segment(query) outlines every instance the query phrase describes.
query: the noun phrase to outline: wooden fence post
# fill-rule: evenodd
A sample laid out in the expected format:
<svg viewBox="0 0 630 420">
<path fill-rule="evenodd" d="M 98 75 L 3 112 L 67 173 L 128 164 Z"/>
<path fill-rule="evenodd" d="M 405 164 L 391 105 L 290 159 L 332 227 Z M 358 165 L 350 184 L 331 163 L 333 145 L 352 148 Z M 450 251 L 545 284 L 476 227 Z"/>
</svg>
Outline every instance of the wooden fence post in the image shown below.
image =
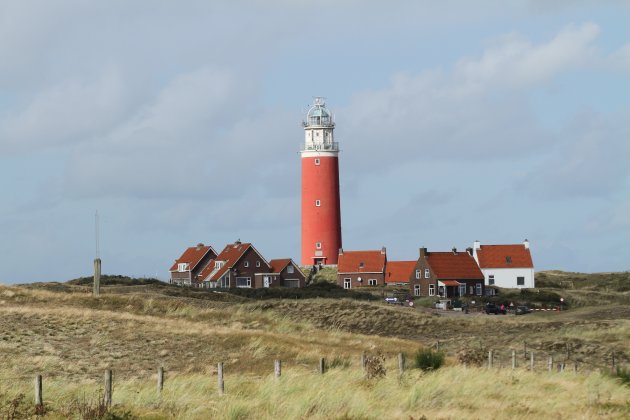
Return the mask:
<svg viewBox="0 0 630 420">
<path fill-rule="evenodd" d="M 525 340 L 523 343 L 524 354 L 523 354 L 525 361 L 527 358 L 527 343 Z"/>
<path fill-rule="evenodd" d="M 488 367 L 489 369 L 493 367 L 493 352 L 491 349 L 488 353 Z"/>
<path fill-rule="evenodd" d="M 326 367 L 325 364 L 325 358 L 321 357 L 319 361 L 319 373 L 324 375 Z"/>
<path fill-rule="evenodd" d="M 158 393 L 161 393 L 163 389 L 164 379 L 164 371 L 163 367 L 158 367 L 157 374 L 157 389 Z"/>
<path fill-rule="evenodd" d="M 366 353 L 364 352 L 362 352 L 361 357 L 361 367 L 364 371 L 366 367 Z"/>
<path fill-rule="evenodd" d="M 611 354 L 611 373 L 614 374 L 616 373 L 615 352 L 614 354 L 614 350 Z"/>
<path fill-rule="evenodd" d="M 512 350 L 512 369 L 515 369 L 516 367 L 516 351 L 514 350 Z"/>
<path fill-rule="evenodd" d="M 548 371 L 550 372 L 552 371 L 553 363 L 553 356 L 550 356 L 548 362 Z"/>
<path fill-rule="evenodd" d="M 218 391 L 220 395 L 224 395 L 225 391 L 224 386 L 224 379 L 223 362 L 219 362 L 217 366 L 218 381 L 217 386 L 218 384 Z"/>
<path fill-rule="evenodd" d="M 280 378 L 281 374 L 281 360 L 275 360 L 274 367 L 275 378 Z"/>
<path fill-rule="evenodd" d="M 576 373 L 577 375 L 578 369 L 578 363 L 577 360 L 574 364 L 574 373 Z"/>
<path fill-rule="evenodd" d="M 104 395 L 104 401 L 107 407 L 111 407 L 112 403 L 113 379 L 113 374 L 111 369 L 107 369 L 105 372 L 104 378 L 105 382 Z"/>
<path fill-rule="evenodd" d="M 36 410 L 39 412 L 43 411 L 43 394 L 42 375 L 36 375 L 35 382 L 35 402 Z"/>
<path fill-rule="evenodd" d="M 533 372 L 534 370 L 534 353 L 532 350 L 530 353 L 530 371 Z"/>
<path fill-rule="evenodd" d="M 440 341 L 438 340 L 436 344 L 436 351 L 440 352 L 438 351 L 440 351 L 440 346 L 441 348 L 440 343 Z"/>
<path fill-rule="evenodd" d="M 405 356 L 402 352 L 398 354 L 398 365 L 400 374 L 401 376 L 404 372 L 405 368 Z"/>
<path fill-rule="evenodd" d="M 565 358 L 567 361 L 570 357 L 570 348 L 568 343 L 565 343 L 566 348 L 565 351 Z"/>
</svg>

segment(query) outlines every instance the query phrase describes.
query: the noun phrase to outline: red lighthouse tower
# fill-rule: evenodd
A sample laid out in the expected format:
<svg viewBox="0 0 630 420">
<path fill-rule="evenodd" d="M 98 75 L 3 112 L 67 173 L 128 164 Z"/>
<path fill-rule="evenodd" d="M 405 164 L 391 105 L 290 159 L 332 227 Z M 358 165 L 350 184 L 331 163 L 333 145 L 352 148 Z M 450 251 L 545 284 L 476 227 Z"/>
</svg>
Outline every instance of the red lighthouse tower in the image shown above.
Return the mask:
<svg viewBox="0 0 630 420">
<path fill-rule="evenodd" d="M 327 265 L 337 264 L 338 252 L 342 245 L 341 238 L 340 198 L 339 189 L 338 143 L 334 141 L 333 131 L 335 125 L 330 111 L 325 107 L 324 98 L 316 97 L 312 106 L 308 111 L 306 120 L 303 124 L 305 132 L 305 141 L 301 148 L 302 174 L 302 199 L 301 206 L 302 210 L 301 233 L 301 261 L 302 265 L 322 264 Z"/>
</svg>

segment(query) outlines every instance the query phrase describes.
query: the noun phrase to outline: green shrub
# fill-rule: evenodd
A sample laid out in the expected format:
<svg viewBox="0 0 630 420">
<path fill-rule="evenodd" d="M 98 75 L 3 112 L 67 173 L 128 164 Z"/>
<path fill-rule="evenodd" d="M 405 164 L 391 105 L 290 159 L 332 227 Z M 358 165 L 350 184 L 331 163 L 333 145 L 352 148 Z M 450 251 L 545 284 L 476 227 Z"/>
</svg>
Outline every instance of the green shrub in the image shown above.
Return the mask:
<svg viewBox="0 0 630 420">
<path fill-rule="evenodd" d="M 615 376 L 619 379 L 620 379 L 621 383 L 627 386 L 630 386 L 630 370 L 617 367 Z"/>
<path fill-rule="evenodd" d="M 440 368 L 444 363 L 445 358 L 443 352 L 434 351 L 430 349 L 423 349 L 418 351 L 415 355 L 415 367 L 427 371 L 436 370 Z"/>
</svg>

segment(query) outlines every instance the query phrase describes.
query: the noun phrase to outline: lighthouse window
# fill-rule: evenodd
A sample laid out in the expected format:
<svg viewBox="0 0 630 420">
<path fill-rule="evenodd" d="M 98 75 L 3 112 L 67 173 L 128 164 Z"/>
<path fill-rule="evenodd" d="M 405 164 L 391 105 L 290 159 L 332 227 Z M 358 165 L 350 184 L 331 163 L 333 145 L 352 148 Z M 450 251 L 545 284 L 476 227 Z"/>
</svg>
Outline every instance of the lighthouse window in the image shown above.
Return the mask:
<svg viewBox="0 0 630 420">
<path fill-rule="evenodd" d="M 316 164 L 314 165 L 320 165 L 320 159 L 315 159 L 314 163 Z"/>
<path fill-rule="evenodd" d="M 315 244 L 316 248 L 317 249 L 321 249 L 322 247 L 322 246 L 321 242 L 318 242 Z"/>
<path fill-rule="evenodd" d="M 321 206 L 321 201 L 319 200 L 315 200 L 315 204 L 317 207 Z"/>
</svg>

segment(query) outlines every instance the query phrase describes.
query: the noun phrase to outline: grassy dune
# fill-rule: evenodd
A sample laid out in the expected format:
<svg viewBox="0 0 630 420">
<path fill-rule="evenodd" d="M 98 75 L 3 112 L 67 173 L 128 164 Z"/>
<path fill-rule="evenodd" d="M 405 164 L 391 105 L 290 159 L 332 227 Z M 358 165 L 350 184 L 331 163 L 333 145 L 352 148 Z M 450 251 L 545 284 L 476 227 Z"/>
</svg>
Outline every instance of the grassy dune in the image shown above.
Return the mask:
<svg viewBox="0 0 630 420">
<path fill-rule="evenodd" d="M 121 418 L 420 418 L 491 417 L 502 415 L 512 418 L 627 418 L 630 414 L 630 389 L 608 374 L 608 361 L 613 354 L 617 364 L 627 364 L 630 346 L 630 308 L 623 301 L 605 305 L 584 305 L 572 311 L 534 314 L 523 317 L 481 315 L 439 316 L 427 310 L 345 299 L 257 300 L 221 293 L 196 292 L 161 285 L 105 286 L 101 299 L 91 298 L 88 285 L 47 284 L 25 287 L 0 287 L 0 417 L 21 418 L 34 414 L 32 381 L 37 372 L 43 374 L 47 418 L 99 418 L 94 414 L 105 368 L 114 370 L 114 412 Z M 399 378 L 395 356 L 402 351 L 410 357 L 420 348 L 438 342 L 447 354 L 447 366 L 431 374 L 412 369 Z M 388 374 L 382 379 L 367 380 L 359 366 L 361 352 L 384 354 Z M 484 357 L 488 349 L 495 350 L 495 370 L 459 365 L 458 356 L 472 349 Z M 569 347 L 568 369 L 562 373 L 546 373 L 547 356 L 563 362 Z M 218 396 L 216 389 L 216 363 L 225 363 L 226 395 Z M 528 360 L 520 354 L 524 341 L 537 355 L 535 372 L 527 371 Z M 156 393 L 155 370 L 160 365 L 167 371 L 165 388 L 161 397 Z M 324 356 L 333 366 L 324 376 L 316 373 L 317 360 Z M 283 360 L 283 375 L 279 380 L 271 376 L 274 358 Z M 518 370 L 508 369 L 512 349 L 519 351 Z M 579 362 L 579 373 L 572 372 L 574 362 Z"/>
</svg>

